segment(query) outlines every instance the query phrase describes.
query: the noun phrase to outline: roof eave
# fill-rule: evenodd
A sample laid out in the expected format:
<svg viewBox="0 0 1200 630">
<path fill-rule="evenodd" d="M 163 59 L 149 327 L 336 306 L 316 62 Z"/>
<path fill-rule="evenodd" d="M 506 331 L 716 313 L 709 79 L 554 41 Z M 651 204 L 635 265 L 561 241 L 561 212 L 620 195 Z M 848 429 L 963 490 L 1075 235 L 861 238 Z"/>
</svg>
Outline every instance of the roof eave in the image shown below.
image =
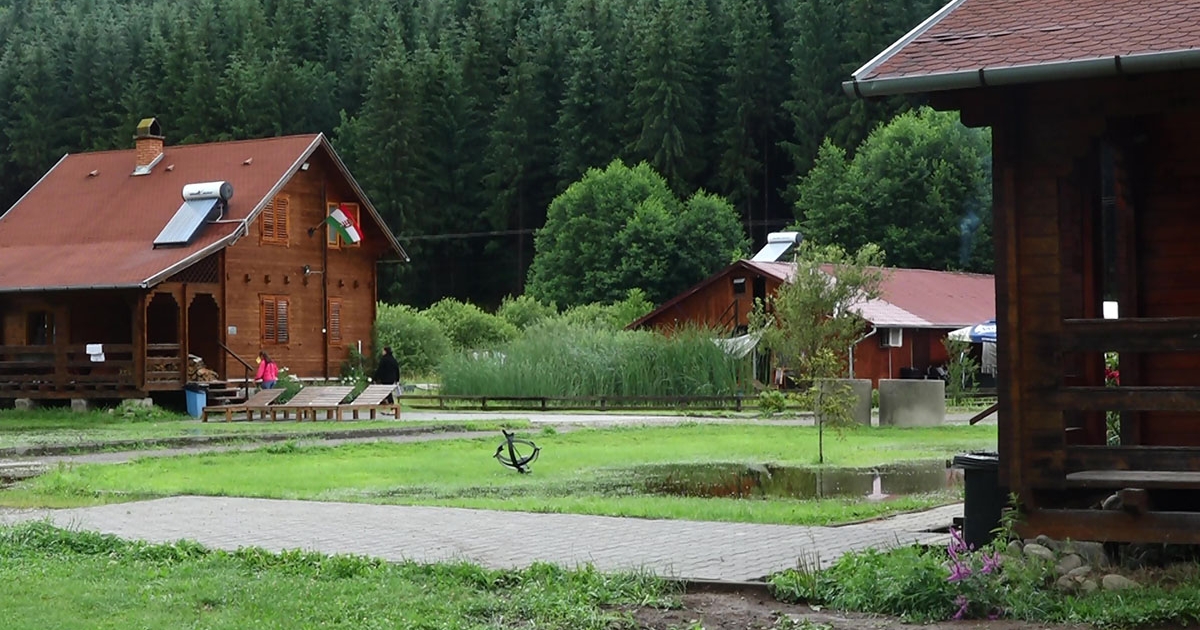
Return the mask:
<svg viewBox="0 0 1200 630">
<path fill-rule="evenodd" d="M 947 4 L 907 33 L 866 63 L 851 75 L 855 77 L 868 75 L 910 43 L 922 35 L 930 28 L 938 23 L 966 0 L 950 0 Z"/>
<path fill-rule="evenodd" d="M 913 330 L 959 329 L 974 324 L 947 324 L 930 322 L 920 325 L 915 325 L 911 323 L 893 322 L 876 322 L 866 318 L 862 318 L 868 323 L 876 327 L 883 328 L 901 328 Z"/>
<path fill-rule="evenodd" d="M 867 65 L 855 73 L 852 79 L 843 83 L 843 89 L 850 96 L 869 98 L 895 95 L 950 91 L 983 87 L 1100 78 L 1124 75 L 1196 69 L 1200 69 L 1200 48 L 1084 59 L 928 74 L 860 80 L 858 77 L 869 72 Z"/>
<path fill-rule="evenodd" d="M 625 330 L 635 330 L 644 326 L 650 321 L 656 318 L 703 289 L 709 286 L 739 267 L 757 273 L 764 273 L 761 269 L 756 268 L 749 260 L 743 259 L 734 262 L 709 276 L 668 300 L 655 309 L 626 326 Z"/>
<path fill-rule="evenodd" d="M 34 190 L 60 165 L 71 155 L 67 153 L 62 155 L 52 168 L 50 169 L 32 186 L 11 206 L 6 211 L 0 215 L 0 221 L 27 197 Z"/>
</svg>

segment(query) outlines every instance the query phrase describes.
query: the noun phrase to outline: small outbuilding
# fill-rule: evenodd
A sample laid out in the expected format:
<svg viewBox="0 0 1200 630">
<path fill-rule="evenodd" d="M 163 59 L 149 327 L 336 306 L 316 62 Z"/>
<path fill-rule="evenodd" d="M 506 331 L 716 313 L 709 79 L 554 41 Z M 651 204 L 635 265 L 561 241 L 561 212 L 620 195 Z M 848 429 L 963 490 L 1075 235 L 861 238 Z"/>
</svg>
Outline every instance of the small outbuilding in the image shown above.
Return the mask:
<svg viewBox="0 0 1200 630">
<path fill-rule="evenodd" d="M 1200 249 L 1200 41 L 1200 4 L 1173 0 L 954 0 L 854 73 L 844 88 L 855 97 L 872 98 L 903 94 L 920 95 L 936 108 L 959 110 L 965 125 L 991 127 L 993 141 L 994 225 L 996 259 L 1000 481 L 1020 497 L 1023 533 L 1070 539 L 1200 544 Z M 1104 317 L 1104 303 L 1113 303 L 1116 318 Z"/>
<path fill-rule="evenodd" d="M 881 298 L 859 305 L 859 311 L 866 322 L 861 340 L 847 354 L 847 367 L 852 378 L 871 379 L 874 387 L 882 379 L 909 377 L 923 378 L 934 368 L 948 362 L 943 340 L 952 330 L 995 317 L 995 286 L 991 275 L 911 269 L 883 269 Z M 712 328 L 733 336 L 745 333 L 756 299 L 764 302 L 795 274 L 796 265 L 791 262 L 740 260 L 687 290 L 631 324 L 629 328 L 651 328 L 667 332 L 682 325 Z"/>
</svg>

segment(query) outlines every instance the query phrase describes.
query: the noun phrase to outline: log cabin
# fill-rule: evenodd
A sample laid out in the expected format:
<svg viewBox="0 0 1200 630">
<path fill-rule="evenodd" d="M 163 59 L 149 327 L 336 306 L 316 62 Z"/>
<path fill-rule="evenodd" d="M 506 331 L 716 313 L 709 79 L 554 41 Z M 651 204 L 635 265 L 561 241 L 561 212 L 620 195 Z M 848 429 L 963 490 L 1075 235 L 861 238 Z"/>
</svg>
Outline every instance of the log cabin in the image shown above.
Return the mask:
<svg viewBox="0 0 1200 630">
<path fill-rule="evenodd" d="M 250 377 L 257 353 L 263 349 L 292 374 L 301 377 L 336 377 L 352 348 L 369 354 L 377 291 L 377 262 L 408 257 L 323 134 L 167 147 L 157 119 L 141 120 L 131 149 L 66 155 L 0 218 L 0 399 L 124 399 L 180 390 L 188 379 L 188 355 L 198 357 L 223 380 Z M 336 208 L 351 218 L 348 232 L 326 221 Z"/>
<path fill-rule="evenodd" d="M 992 275 L 910 269 L 884 269 L 880 298 L 860 305 L 859 313 L 865 321 L 863 336 L 846 357 L 850 378 L 871 379 L 874 388 L 881 379 L 926 376 L 931 368 L 944 365 L 948 359 L 943 341 L 951 331 L 992 319 L 995 315 L 995 287 Z M 657 329 L 666 332 L 683 325 L 714 329 L 730 335 L 745 334 L 756 299 L 767 303 L 782 284 L 790 281 L 795 271 L 795 263 L 766 260 L 740 260 L 685 291 L 631 324 L 629 328 Z"/>
<path fill-rule="evenodd" d="M 1171 0 L 954 0 L 856 71 L 843 85 L 848 94 L 865 99 L 907 94 L 941 110 L 958 110 L 965 125 L 992 128 L 998 338 L 999 466 L 1001 484 L 1019 495 L 1021 534 L 1117 542 L 1200 544 L 1200 254 L 1200 156 L 1200 4 Z M 1106 360 L 1118 364 L 1119 380 L 1105 375 Z M 1105 318 L 1104 303 L 1113 303 L 1116 317 Z"/>
</svg>

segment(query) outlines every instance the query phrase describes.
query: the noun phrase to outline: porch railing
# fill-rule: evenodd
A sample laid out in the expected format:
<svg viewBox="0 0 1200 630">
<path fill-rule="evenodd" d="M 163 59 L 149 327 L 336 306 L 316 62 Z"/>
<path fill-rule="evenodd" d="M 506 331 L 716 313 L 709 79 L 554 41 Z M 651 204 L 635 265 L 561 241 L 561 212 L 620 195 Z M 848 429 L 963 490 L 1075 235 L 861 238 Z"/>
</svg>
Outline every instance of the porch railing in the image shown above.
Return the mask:
<svg viewBox="0 0 1200 630">
<path fill-rule="evenodd" d="M 234 358 L 244 369 L 243 383 L 245 390 L 245 396 L 249 398 L 250 391 L 254 384 L 250 376 L 257 370 L 239 355 L 223 343 L 217 341 L 218 345 L 228 354 Z M 226 380 L 232 380 L 232 370 L 226 370 Z"/>
<path fill-rule="evenodd" d="M 75 394 L 119 394 L 138 390 L 132 344 L 103 344 L 103 361 L 95 361 L 86 351 L 86 344 L 51 346 L 0 346 L 0 396 L 21 397 L 65 397 Z"/>
</svg>

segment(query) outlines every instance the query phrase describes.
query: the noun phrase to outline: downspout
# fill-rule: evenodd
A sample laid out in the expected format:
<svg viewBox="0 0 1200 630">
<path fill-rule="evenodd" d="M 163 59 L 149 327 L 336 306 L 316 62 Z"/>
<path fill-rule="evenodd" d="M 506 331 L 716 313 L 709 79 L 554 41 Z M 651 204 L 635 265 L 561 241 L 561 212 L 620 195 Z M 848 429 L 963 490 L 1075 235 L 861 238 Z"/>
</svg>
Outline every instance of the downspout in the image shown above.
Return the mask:
<svg viewBox="0 0 1200 630">
<path fill-rule="evenodd" d="M 854 357 L 854 350 L 859 343 L 876 334 L 878 330 L 876 326 L 872 325 L 870 332 L 869 332 L 855 341 L 851 346 L 849 350 L 849 378 L 855 378 Z"/>
<path fill-rule="evenodd" d="M 322 283 L 321 308 L 322 354 L 323 374 L 325 379 L 329 380 L 329 342 L 328 319 L 328 280 L 329 274 L 328 261 L 330 226 L 324 217 L 329 213 L 325 179 L 323 177 L 321 186 L 322 206 L 322 223 L 324 227 L 321 245 L 322 251 Z"/>
</svg>

